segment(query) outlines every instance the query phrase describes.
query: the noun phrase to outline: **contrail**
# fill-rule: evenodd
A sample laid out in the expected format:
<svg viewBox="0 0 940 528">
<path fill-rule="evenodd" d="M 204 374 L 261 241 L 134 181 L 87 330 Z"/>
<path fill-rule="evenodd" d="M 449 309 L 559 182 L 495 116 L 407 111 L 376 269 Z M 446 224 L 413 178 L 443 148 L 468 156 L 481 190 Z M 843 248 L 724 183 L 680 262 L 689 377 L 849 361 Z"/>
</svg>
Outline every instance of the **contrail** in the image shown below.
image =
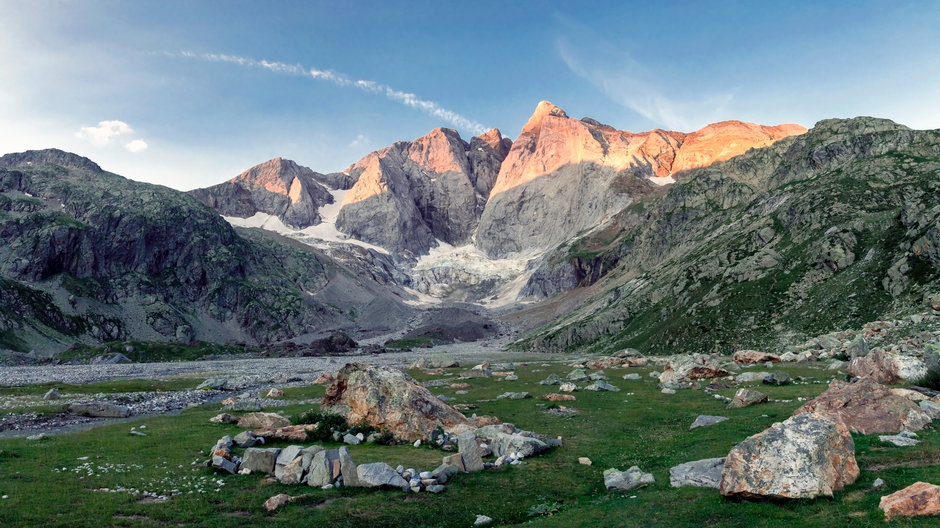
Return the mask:
<svg viewBox="0 0 940 528">
<path fill-rule="evenodd" d="M 322 70 L 304 67 L 298 64 L 288 64 L 274 61 L 260 60 L 234 55 L 205 53 L 201 54 L 185 51 L 176 54 L 168 53 L 169 56 L 215 62 L 221 62 L 239 65 L 244 67 L 259 68 L 280 74 L 308 77 L 312 79 L 325 81 L 344 87 L 353 87 L 367 92 L 384 95 L 388 99 L 418 110 L 444 121 L 456 127 L 480 135 L 488 129 L 482 124 L 455 112 L 442 107 L 438 103 L 420 98 L 414 94 L 397 90 L 387 85 L 369 80 L 355 80 L 342 73 L 329 70 Z"/>
</svg>

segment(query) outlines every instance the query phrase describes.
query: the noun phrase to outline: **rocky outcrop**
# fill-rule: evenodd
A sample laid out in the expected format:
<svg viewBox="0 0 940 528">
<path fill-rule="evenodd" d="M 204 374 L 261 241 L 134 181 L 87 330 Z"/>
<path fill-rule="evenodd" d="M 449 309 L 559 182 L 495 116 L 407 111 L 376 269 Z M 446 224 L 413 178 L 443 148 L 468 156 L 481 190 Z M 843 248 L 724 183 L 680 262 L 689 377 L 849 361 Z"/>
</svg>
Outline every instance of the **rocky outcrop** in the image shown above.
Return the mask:
<svg viewBox="0 0 940 528">
<path fill-rule="evenodd" d="M 678 356 L 670 360 L 669 366 L 659 377 L 660 384 L 668 388 L 684 388 L 693 381 L 726 376 L 730 373 L 721 364 L 720 360 L 713 356 L 697 354 L 691 355 Z"/>
<path fill-rule="evenodd" d="M 826 391 L 794 411 L 794 415 L 805 413 L 813 413 L 823 415 L 842 423 L 850 430 L 863 434 L 886 433 L 898 433 L 904 430 L 915 431 L 921 430 L 932 421 L 929 415 L 910 399 L 897 394 L 890 389 L 869 379 L 864 379 L 854 383 L 833 381 Z"/>
<path fill-rule="evenodd" d="M 867 378 L 879 383 L 893 384 L 902 381 L 918 381 L 927 375 L 927 367 L 923 360 L 912 356 L 893 353 L 878 349 L 865 356 L 852 358 L 847 370 L 854 377 Z"/>
<path fill-rule="evenodd" d="M 780 357 L 774 354 L 767 353 L 754 350 L 742 350 L 734 353 L 732 358 L 735 363 L 743 365 L 758 364 L 769 362 L 773 362 L 775 363 L 780 361 Z"/>
<path fill-rule="evenodd" d="M 860 473 L 854 455 L 854 443 L 848 429 L 840 423 L 820 414 L 807 413 L 793 417 L 745 440 L 731 450 L 725 460 L 719 489 L 722 495 L 751 498 L 796 499 L 829 496 L 854 482 Z"/>
<path fill-rule="evenodd" d="M 327 389 L 321 405 L 321 409 L 343 415 L 351 425 L 367 425 L 390 432 L 398 440 L 413 442 L 417 440 L 427 440 L 436 428 L 448 429 L 461 424 L 470 424 L 469 420 L 461 413 L 435 396 L 405 373 L 388 367 L 378 367 L 351 362 L 338 371 L 332 383 Z"/>
<path fill-rule="evenodd" d="M 470 240 L 491 187 L 492 172 L 502 162 L 507 145 L 498 130 L 493 130 L 467 144 L 455 130 L 440 128 L 411 142 L 399 142 L 368 155 L 345 171 L 357 180 L 344 199 L 335 224 L 339 230 L 355 238 L 379 245 L 393 251 L 408 251 L 415 255 L 425 254 L 440 241 L 454 245 L 466 244 Z"/>
<path fill-rule="evenodd" d="M 248 218 L 260 212 L 281 218 L 285 225 L 299 229 L 320 223 L 319 208 L 333 202 L 333 197 L 327 189 L 317 181 L 321 175 L 290 160 L 275 158 L 251 168 L 228 181 L 211 187 L 189 191 L 195 198 L 225 216 Z"/>
</svg>

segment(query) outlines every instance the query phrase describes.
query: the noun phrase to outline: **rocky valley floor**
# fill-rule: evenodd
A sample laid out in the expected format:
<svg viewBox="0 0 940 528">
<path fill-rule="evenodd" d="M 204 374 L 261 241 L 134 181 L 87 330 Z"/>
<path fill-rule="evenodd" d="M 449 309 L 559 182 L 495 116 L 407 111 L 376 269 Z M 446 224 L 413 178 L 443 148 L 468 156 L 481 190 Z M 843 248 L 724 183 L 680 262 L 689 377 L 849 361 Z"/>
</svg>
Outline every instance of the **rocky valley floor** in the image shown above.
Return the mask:
<svg viewBox="0 0 940 528">
<path fill-rule="evenodd" d="M 25 370 L 3 369 L 6 380 L 0 391 L 5 416 L 28 407 L 34 412 L 54 412 L 56 403 L 40 399 L 49 388 L 58 384 L 64 401 L 84 395 L 96 398 L 188 394 L 207 376 L 229 375 L 235 390 L 204 392 L 212 398 L 187 402 L 177 414 L 162 414 L 31 440 L 24 437 L 0 439 L 0 516 L 4 526 L 134 527 L 157 526 L 294 526 L 299 524 L 338 527 L 393 526 L 472 527 L 478 514 L 491 517 L 495 526 L 661 526 L 665 527 L 871 526 L 885 525 L 880 498 L 919 481 L 940 482 L 940 436 L 931 427 L 917 432 L 919 444 L 901 448 L 880 440 L 878 434 L 853 434 L 859 479 L 830 498 L 783 501 L 739 501 L 723 498 L 716 489 L 670 486 L 670 468 L 686 462 L 724 456 L 740 441 L 790 417 L 793 411 L 826 390 L 830 381 L 846 379 L 845 371 L 830 369 L 831 361 L 747 366 L 712 388 L 665 390 L 652 372 L 662 372 L 663 366 L 603 368 L 603 375 L 616 391 L 585 391 L 592 380 L 575 381 L 574 401 L 551 402 L 541 398 L 561 387 L 538 383 L 555 375 L 566 380 L 575 368 L 572 357 L 517 358 L 486 346 L 458 355 L 462 368 L 408 371 L 449 403 L 470 405 L 465 414 L 494 415 L 521 428 L 564 440 L 562 446 L 517 465 L 455 476 L 444 493 L 435 494 L 342 487 L 328 490 L 284 485 L 260 475 L 221 475 L 202 465 L 210 447 L 220 436 L 240 433 L 239 427 L 208 422 L 222 407 L 217 395 L 250 402 L 260 408 L 290 416 L 316 407 L 325 387 L 309 383 L 322 372 L 336 370 L 348 358 L 322 358 L 109 366 L 96 377 L 83 367 L 31 367 Z M 348 447 L 357 463 L 385 462 L 406 467 L 434 468 L 449 453 L 427 446 L 362 444 Z M 651 474 L 655 482 L 626 492 L 605 489 L 604 471 L 609 468 L 625 470 L 633 465 Z M 486 359 L 503 362 L 516 358 L 515 375 L 461 378 L 469 366 Z M 767 394 L 768 402 L 730 410 L 726 402 L 744 387 Z M 402 366 L 419 357 L 437 354 L 434 350 L 355 359 Z M 302 497 L 269 513 L 261 505 L 279 492 Z M 794 383 L 778 386 L 761 383 L 764 374 L 744 375 L 750 372 L 787 373 Z M 726 421 L 689 430 L 699 415 L 726 416 Z M 892 520 L 895 526 L 933 526 L 937 518 Z M 281 387 L 284 395 L 260 398 L 270 387 Z M 508 392 L 530 394 L 518 399 L 498 397 Z M 878 478 L 886 483 L 880 488 L 871 487 Z"/>
</svg>

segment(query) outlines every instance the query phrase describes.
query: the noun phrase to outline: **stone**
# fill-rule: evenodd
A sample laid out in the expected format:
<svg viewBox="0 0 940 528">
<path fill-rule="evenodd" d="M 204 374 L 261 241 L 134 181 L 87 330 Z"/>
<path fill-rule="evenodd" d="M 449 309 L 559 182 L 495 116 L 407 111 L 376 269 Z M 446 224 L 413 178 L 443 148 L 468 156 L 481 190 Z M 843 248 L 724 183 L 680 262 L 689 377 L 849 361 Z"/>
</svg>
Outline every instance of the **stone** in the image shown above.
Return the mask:
<svg viewBox="0 0 940 528">
<path fill-rule="evenodd" d="M 506 392 L 499 395 L 495 399 L 506 399 L 515 400 L 531 398 L 531 395 L 527 392 Z"/>
<path fill-rule="evenodd" d="M 940 403 L 928 400 L 918 402 L 919 407 L 933 420 L 940 420 Z"/>
<path fill-rule="evenodd" d="M 474 526 L 485 526 L 490 524 L 494 521 L 492 518 L 485 515 L 477 514 L 474 522 Z"/>
<path fill-rule="evenodd" d="M 334 455 L 328 453 L 328 450 L 320 450 L 313 453 L 308 465 L 306 482 L 309 486 L 321 488 L 334 483 L 335 479 L 334 473 L 340 473 L 341 471 L 334 471 Z M 335 459 L 338 463 L 338 451 L 335 455 Z M 305 453 L 304 458 L 310 455 Z"/>
<path fill-rule="evenodd" d="M 445 484 L 458 473 L 462 470 L 454 465 L 444 463 L 432 472 L 432 477 L 436 479 L 439 484 Z"/>
<path fill-rule="evenodd" d="M 768 402 L 768 396 L 761 392 L 755 390 L 742 388 L 737 391 L 727 407 L 732 409 L 741 408 L 757 404 Z"/>
<path fill-rule="evenodd" d="M 424 357 L 412 363 L 409 369 L 418 369 L 423 370 L 449 368 L 456 368 L 460 366 L 458 361 L 454 359 L 441 356 L 435 356 L 431 357 Z"/>
<path fill-rule="evenodd" d="M 353 487 L 359 487 L 360 485 L 357 466 L 346 447 L 342 447 L 338 449 L 338 454 L 340 466 L 340 470 L 343 478 L 343 482 L 344 486 Z"/>
<path fill-rule="evenodd" d="M 234 416 L 230 414 L 226 413 L 221 413 L 209 419 L 209 423 L 228 424 L 232 424 L 237 423 L 238 419 Z"/>
<path fill-rule="evenodd" d="M 243 431 L 235 436 L 232 441 L 240 448 L 248 448 L 253 447 L 259 443 L 263 444 L 264 440 L 259 440 L 257 436 L 250 431 Z"/>
<path fill-rule="evenodd" d="M 235 474 L 238 470 L 238 465 L 234 462 L 221 456 L 216 455 L 212 457 L 211 464 L 213 468 L 219 471 L 223 471 L 231 474 Z"/>
<path fill-rule="evenodd" d="M 442 462 L 442 466 L 448 466 L 457 468 L 457 470 L 463 472 L 467 472 L 464 466 L 463 462 L 463 458 L 461 454 L 457 453 L 452 455 L 444 456 Z"/>
<path fill-rule="evenodd" d="M 625 471 L 619 471 L 613 468 L 609 469 L 604 472 L 604 483 L 607 490 L 629 491 L 633 489 L 655 483 L 655 480 L 652 474 L 643 472 L 638 466 L 634 466 Z"/>
<path fill-rule="evenodd" d="M 770 362 L 775 363 L 780 361 L 780 357 L 774 354 L 767 353 L 754 350 L 742 350 L 734 353 L 732 359 L 735 363 L 743 365 L 758 364 Z"/>
<path fill-rule="evenodd" d="M 744 372 L 735 376 L 735 381 L 738 383 L 744 383 L 761 382 L 767 377 L 772 374 L 769 372 L 760 371 L 758 372 Z"/>
<path fill-rule="evenodd" d="M 720 484 L 725 460 L 723 457 L 694 461 L 675 466 L 670 469 L 670 485 L 673 487 L 681 487 L 685 486 L 711 488 L 718 489 Z"/>
<path fill-rule="evenodd" d="M 604 392 L 608 391 L 613 392 L 618 392 L 621 390 L 619 388 L 608 383 L 604 381 L 596 381 L 583 388 L 587 391 Z"/>
<path fill-rule="evenodd" d="M 350 445 L 358 445 L 363 442 L 361 439 L 354 435 L 346 433 L 343 437 L 343 443 Z"/>
<path fill-rule="evenodd" d="M 56 400 L 61 398 L 61 394 L 57 388 L 53 387 L 46 392 L 43 396 L 43 400 Z"/>
<path fill-rule="evenodd" d="M 429 485 L 425 488 L 427 492 L 436 494 L 444 492 L 446 490 L 446 486 L 439 484 L 432 484 L 434 485 Z"/>
<path fill-rule="evenodd" d="M 547 401 L 557 402 L 564 401 L 576 401 L 575 395 L 554 393 L 550 393 L 541 396 L 540 398 Z"/>
<path fill-rule="evenodd" d="M 390 432 L 397 440 L 411 442 L 429 438 L 432 432 L 439 428 L 447 429 L 462 424 L 470 424 L 469 420 L 452 406 L 442 401 L 408 375 L 392 368 L 371 366 L 357 363 L 349 363 L 337 373 L 334 381 L 327 389 L 321 405 L 322 410 L 342 414 L 351 425 L 366 425 Z"/>
<path fill-rule="evenodd" d="M 229 399 L 222 402 L 224 404 L 223 410 L 227 410 L 235 412 L 257 412 L 262 410 L 262 406 L 260 401 L 256 400 L 232 401 Z M 230 401 L 232 402 L 230 404 L 225 402 Z"/>
<path fill-rule="evenodd" d="M 886 482 L 881 478 L 876 478 L 870 487 L 872 489 L 878 489 L 883 488 L 886 484 Z"/>
<path fill-rule="evenodd" d="M 763 379 L 763 383 L 769 385 L 778 386 L 787 385 L 792 383 L 792 381 L 789 374 L 785 372 L 781 371 L 775 371 Z"/>
<path fill-rule="evenodd" d="M 284 392 L 282 389 L 276 388 L 271 388 L 266 395 L 267 398 L 279 398 L 284 396 Z"/>
<path fill-rule="evenodd" d="M 857 335 L 847 344 L 845 351 L 846 355 L 851 359 L 853 359 L 867 356 L 869 353 L 869 346 L 863 335 Z"/>
<path fill-rule="evenodd" d="M 860 472 L 854 456 L 854 442 L 847 428 L 842 423 L 820 414 L 804 413 L 790 418 L 744 440 L 733 448 L 726 458 L 720 484 L 721 495 L 751 498 L 795 499 L 828 496 L 855 482 Z"/>
<path fill-rule="evenodd" d="M 827 364 L 826 368 L 829 370 L 843 370 L 847 368 L 849 364 L 848 362 L 834 359 Z"/>
<path fill-rule="evenodd" d="M 643 378 L 638 374 L 636 373 L 628 373 L 630 374 L 625 374 L 622 378 L 622 379 L 627 380 L 639 380 Z"/>
<path fill-rule="evenodd" d="M 701 427 L 704 427 L 714 425 L 720 423 L 729 419 L 730 418 L 722 416 L 704 415 L 699 415 L 693 422 L 688 429 L 691 430 Z"/>
<path fill-rule="evenodd" d="M 678 388 L 673 385 L 691 382 L 697 380 L 728 376 L 729 371 L 723 367 L 717 357 L 703 354 L 694 354 L 677 356 L 670 361 L 669 366 L 659 377 L 660 383 L 669 388 Z"/>
<path fill-rule="evenodd" d="M 927 367 L 924 361 L 913 356 L 877 349 L 865 356 L 852 359 L 848 367 L 848 373 L 859 378 L 867 378 L 879 383 L 893 384 L 902 381 L 918 381 L 927 375 Z"/>
<path fill-rule="evenodd" d="M 289 503 L 291 499 L 290 495 L 284 494 L 280 494 L 273 496 L 266 500 L 263 505 L 264 509 L 269 512 L 272 512 L 276 510 L 280 507 L 285 505 Z"/>
<path fill-rule="evenodd" d="M 577 462 L 581 465 L 591 466 L 592 462 L 590 458 L 586 457 L 579 457 Z"/>
<path fill-rule="evenodd" d="M 886 520 L 890 520 L 895 517 L 910 517 L 940 515 L 940 486 L 921 481 L 913 484 L 896 492 L 881 498 L 878 506 L 885 514 Z"/>
<path fill-rule="evenodd" d="M 104 354 L 93 357 L 90 361 L 90 365 L 103 365 L 126 364 L 134 363 L 133 361 L 123 354 L 119 353 L 110 353 L 108 354 Z"/>
<path fill-rule="evenodd" d="M 300 425 L 274 428 L 267 428 L 257 429 L 252 432 L 256 437 L 271 441 L 304 442 L 307 440 L 307 433 L 316 430 L 315 424 L 304 424 Z"/>
<path fill-rule="evenodd" d="M 237 426 L 244 429 L 261 429 L 278 428 L 290 426 L 290 420 L 278 414 L 262 412 L 253 412 L 241 416 L 237 422 Z"/>
<path fill-rule="evenodd" d="M 559 391 L 562 392 L 573 392 L 577 390 L 577 386 L 573 383 L 562 383 L 559 387 Z"/>
<path fill-rule="evenodd" d="M 822 414 L 844 423 L 849 430 L 863 434 L 888 433 L 898 433 L 903 430 L 919 431 L 932 422 L 930 416 L 911 400 L 893 393 L 891 389 L 869 379 L 863 379 L 854 383 L 833 381 L 826 391 L 794 411 L 794 415 L 807 412 L 812 412 Z"/>
<path fill-rule="evenodd" d="M 195 390 L 224 390 L 227 388 L 229 380 L 223 377 L 213 377 L 207 379 L 197 386 Z"/>
<path fill-rule="evenodd" d="M 589 374 L 588 379 L 592 381 L 604 381 L 608 379 L 606 375 L 602 371 L 599 371 Z"/>
<path fill-rule="evenodd" d="M 584 381 L 588 381 L 588 375 L 586 371 L 582 368 L 578 368 L 571 371 L 566 377 L 567 380 L 575 382 Z"/>
<path fill-rule="evenodd" d="M 662 388 L 660 392 L 663 394 L 672 395 L 676 394 L 677 393 L 676 389 L 665 387 L 667 388 Z"/>
<path fill-rule="evenodd" d="M 478 438 L 482 438 L 492 450 L 495 456 L 516 454 L 522 457 L 529 457 L 547 451 L 550 446 L 550 442 L 539 437 L 533 433 L 519 429 L 511 424 L 499 424 L 486 426 L 477 429 L 473 432 Z"/>
<path fill-rule="evenodd" d="M 273 474 L 276 461 L 281 449 L 273 448 L 247 448 L 244 453 L 242 459 L 241 467 L 249 470 L 253 473 Z"/>
<path fill-rule="evenodd" d="M 105 402 L 87 402 L 85 403 L 74 403 L 68 406 L 69 412 L 83 416 L 98 418 L 125 418 L 131 415 L 131 411 L 128 407 Z"/>
<path fill-rule="evenodd" d="M 919 444 L 921 440 L 917 440 L 917 435 L 912 433 L 905 435 L 903 430 L 901 434 L 895 435 L 880 435 L 878 439 L 882 442 L 891 444 L 898 447 L 911 447 Z"/>
<path fill-rule="evenodd" d="M 375 462 L 377 463 L 362 464 L 357 467 L 357 471 L 358 481 L 360 486 L 369 488 L 378 487 L 387 487 L 398 488 L 406 492 L 409 488 L 409 483 L 389 465 L 383 462 Z"/>
<path fill-rule="evenodd" d="M 480 453 L 479 445 L 476 440 L 476 435 L 472 432 L 469 432 L 458 435 L 457 439 L 458 445 L 458 451 L 462 458 L 462 462 L 465 472 L 472 473 L 483 469 L 483 462 Z"/>
</svg>

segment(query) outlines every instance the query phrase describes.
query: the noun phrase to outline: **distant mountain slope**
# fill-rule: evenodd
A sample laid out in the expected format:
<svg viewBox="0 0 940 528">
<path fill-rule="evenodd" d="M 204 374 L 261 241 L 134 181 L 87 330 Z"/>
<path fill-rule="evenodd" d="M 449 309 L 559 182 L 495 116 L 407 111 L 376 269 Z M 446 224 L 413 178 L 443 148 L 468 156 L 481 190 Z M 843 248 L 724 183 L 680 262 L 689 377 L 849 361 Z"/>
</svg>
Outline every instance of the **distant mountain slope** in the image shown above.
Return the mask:
<svg viewBox="0 0 940 528">
<path fill-rule="evenodd" d="M 0 349 L 58 351 L 74 343 L 134 339 L 267 343 L 342 327 L 356 329 L 355 310 L 334 307 L 321 293 L 329 288 L 334 264 L 307 248 L 293 248 L 269 238 L 243 238 L 216 213 L 187 194 L 158 186 L 135 182 L 104 171 L 88 159 L 53 149 L 2 156 L 0 165 Z"/>
<path fill-rule="evenodd" d="M 587 235 L 570 241 L 547 256 L 524 290 L 531 295 L 567 295 L 564 291 L 579 285 L 591 293 L 586 303 L 524 339 L 519 345 L 540 350 L 609 349 L 635 345 L 648 352 L 719 351 L 750 347 L 779 348 L 802 335 L 814 335 L 837 328 L 854 327 L 887 314 L 914 310 L 940 289 L 940 131 L 914 131 L 884 119 L 823 120 L 807 133 L 693 172 L 661 197 L 633 204 Z"/>
</svg>

